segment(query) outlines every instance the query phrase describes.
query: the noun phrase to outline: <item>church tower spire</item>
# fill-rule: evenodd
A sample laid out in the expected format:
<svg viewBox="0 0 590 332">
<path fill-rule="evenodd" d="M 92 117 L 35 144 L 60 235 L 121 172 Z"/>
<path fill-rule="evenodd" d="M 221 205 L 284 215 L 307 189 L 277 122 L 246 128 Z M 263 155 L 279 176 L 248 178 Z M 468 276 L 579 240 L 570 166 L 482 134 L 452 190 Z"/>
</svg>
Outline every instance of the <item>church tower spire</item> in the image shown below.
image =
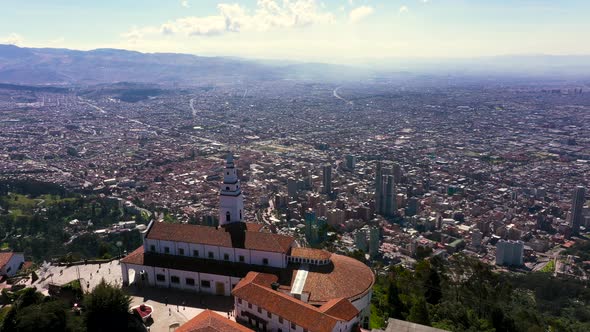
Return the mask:
<svg viewBox="0 0 590 332">
<path fill-rule="evenodd" d="M 238 222 L 243 222 L 243 206 L 244 206 L 240 183 L 238 178 L 233 156 L 230 151 L 226 159 L 226 165 L 224 170 L 223 181 L 220 187 L 220 192 L 219 225 L 225 225 Z"/>
</svg>

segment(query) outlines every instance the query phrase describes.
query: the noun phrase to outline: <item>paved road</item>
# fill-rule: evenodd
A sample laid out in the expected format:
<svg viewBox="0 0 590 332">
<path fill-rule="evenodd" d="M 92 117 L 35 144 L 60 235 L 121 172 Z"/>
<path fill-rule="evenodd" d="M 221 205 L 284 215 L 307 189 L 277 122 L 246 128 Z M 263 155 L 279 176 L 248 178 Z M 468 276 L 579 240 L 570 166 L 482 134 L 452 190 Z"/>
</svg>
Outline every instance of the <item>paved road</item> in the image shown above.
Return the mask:
<svg viewBox="0 0 590 332">
<path fill-rule="evenodd" d="M 346 99 L 339 95 L 338 90 L 342 88 L 340 87 L 338 87 L 333 90 L 333 96 L 339 99 L 344 101 L 345 102 L 349 105 L 353 106 L 354 103 L 353 102 Z"/>
</svg>

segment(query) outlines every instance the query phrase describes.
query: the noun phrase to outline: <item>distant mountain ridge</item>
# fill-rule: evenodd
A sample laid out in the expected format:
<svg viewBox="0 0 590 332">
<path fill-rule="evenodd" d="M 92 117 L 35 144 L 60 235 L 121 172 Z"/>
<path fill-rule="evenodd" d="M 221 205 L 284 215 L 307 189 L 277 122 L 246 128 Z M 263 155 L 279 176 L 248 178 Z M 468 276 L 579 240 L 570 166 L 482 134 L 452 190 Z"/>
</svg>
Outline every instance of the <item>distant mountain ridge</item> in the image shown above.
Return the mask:
<svg viewBox="0 0 590 332">
<path fill-rule="evenodd" d="M 213 81 L 218 82 L 250 79 L 254 80 L 277 79 L 279 75 L 274 68 L 245 60 L 227 59 L 220 57 L 205 57 L 183 54 L 161 53 L 142 53 L 134 51 L 111 49 L 99 49 L 88 51 L 83 51 L 64 49 L 40 48 L 22 48 L 12 45 L 0 45 L 0 82 L 17 84 L 88 85 L 104 83 L 123 82 L 145 82 L 167 84 L 198 84 L 204 81 Z"/>
<path fill-rule="evenodd" d="M 89 85 L 122 82 L 153 83 L 168 85 L 197 85 L 237 83 L 252 81 L 286 79 L 344 80 L 352 78 L 367 77 L 372 71 L 339 65 L 287 62 L 281 64 L 261 61 L 249 60 L 232 57 L 206 57 L 186 54 L 168 53 L 143 53 L 134 51 L 115 49 L 98 49 L 86 51 L 52 48 L 22 48 L 17 46 L 0 44 L 0 83 L 39 85 Z"/>
<path fill-rule="evenodd" d="M 27 48 L 0 44 L 0 83 L 34 85 L 80 86 L 120 82 L 153 83 L 163 85 L 192 85 L 231 84 L 248 82 L 287 79 L 300 79 L 320 81 L 355 81 L 373 78 L 395 77 L 404 79 L 425 74 L 443 77 L 448 74 L 457 77 L 477 77 L 481 76 L 506 77 L 514 76 L 525 77 L 590 78 L 590 56 L 558 56 L 536 55 L 495 56 L 466 59 L 404 58 L 385 58 L 354 66 L 274 60 L 250 60 L 232 57 L 209 57 L 172 53 L 143 53 L 135 51 L 103 48 L 87 51 L 53 48 Z"/>
</svg>

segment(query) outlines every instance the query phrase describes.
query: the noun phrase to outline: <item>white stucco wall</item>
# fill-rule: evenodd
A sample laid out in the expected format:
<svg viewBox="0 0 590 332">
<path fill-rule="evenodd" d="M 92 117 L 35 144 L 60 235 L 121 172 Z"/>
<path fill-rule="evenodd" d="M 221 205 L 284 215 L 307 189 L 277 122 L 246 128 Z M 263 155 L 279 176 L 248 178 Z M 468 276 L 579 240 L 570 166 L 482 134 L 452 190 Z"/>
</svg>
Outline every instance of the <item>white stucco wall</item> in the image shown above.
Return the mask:
<svg viewBox="0 0 590 332">
<path fill-rule="evenodd" d="M 282 323 L 279 322 L 279 316 L 271 313 L 271 318 L 268 319 L 267 310 L 261 309 L 262 313 L 258 313 L 258 307 L 252 303 L 252 308 L 248 308 L 248 302 L 243 299 L 241 304 L 239 303 L 239 299 L 235 298 L 236 316 L 244 321 L 248 321 L 248 317 L 241 315 L 244 311 L 256 316 L 268 322 L 266 327 L 267 331 L 278 331 L 279 328 L 284 332 L 292 331 L 296 331 L 303 332 L 303 328 L 296 326 L 296 330 L 291 329 L 291 322 L 285 319 L 284 318 Z"/>
<path fill-rule="evenodd" d="M 151 286 L 166 288 L 171 288 L 180 289 L 192 292 L 200 292 L 208 294 L 217 294 L 217 285 L 223 285 L 223 291 L 217 295 L 230 296 L 232 287 L 236 285 L 241 279 L 228 276 L 171 269 L 130 264 L 121 263 L 123 282 L 127 284 L 134 282 L 139 282 L 139 275 L 141 271 L 146 271 L 147 279 L 146 283 Z M 129 269 L 135 270 L 135 280 L 130 280 Z M 186 278 L 194 279 L 195 285 L 189 285 Z M 209 287 L 203 287 L 201 281 L 209 281 Z M 164 275 L 164 280 L 157 280 L 157 275 Z M 178 283 L 172 282 L 172 277 L 178 277 Z"/>
<path fill-rule="evenodd" d="M 204 258 L 205 257 L 205 253 L 203 245 L 199 244 L 191 244 L 193 243 L 189 244 L 189 255 L 192 257 Z M 195 256 L 195 251 L 197 251 L 198 255 L 199 256 Z"/>
<path fill-rule="evenodd" d="M 243 263 L 283 268 L 287 266 L 287 258 L 285 254 L 281 253 L 260 251 L 247 249 L 226 247 L 170 241 L 150 239 L 145 239 L 144 244 L 144 252 L 153 252 L 151 248 L 155 249 L 155 253 L 175 255 L 180 256 L 195 257 L 205 259 L 211 259 L 225 261 L 225 253 L 228 257 L 227 261 L 234 262 L 239 262 L 240 255 L 245 257 Z M 268 259 L 268 264 L 263 264 L 264 258 Z M 179 249 L 184 249 L 182 256 Z M 199 256 L 194 256 L 196 250 Z M 212 253 L 212 258 L 208 254 Z M 165 252 L 168 247 L 168 253 Z"/>
<path fill-rule="evenodd" d="M 239 255 L 244 256 L 244 261 L 243 263 L 247 264 L 251 264 L 250 254 L 250 250 L 246 249 L 236 248 L 234 248 L 235 254 L 235 261 L 238 262 L 239 262 Z"/>
<path fill-rule="evenodd" d="M 304 328 L 296 324 L 295 329 L 291 329 L 291 322 L 285 319 L 284 318 L 281 324 L 279 316 L 271 312 L 269 319 L 268 311 L 261 307 L 261 312 L 258 311 L 258 307 L 252 303 L 252 308 L 248 308 L 248 302 L 244 300 L 240 300 L 236 297 L 233 302 L 236 309 L 235 315 L 238 319 L 247 322 L 249 317 L 242 315 L 243 312 L 247 312 L 267 322 L 266 330 L 275 332 L 280 329 L 284 332 L 294 331 L 292 332 L 303 332 Z M 333 330 L 335 332 L 346 332 L 351 331 L 354 324 L 359 321 L 358 317 L 354 317 L 351 321 L 347 322 L 343 321 L 338 321 Z"/>
<path fill-rule="evenodd" d="M 351 302 L 360 313 L 361 320 L 365 317 L 369 317 L 370 315 L 370 304 L 372 296 L 372 288 L 367 294 L 360 298 L 352 302 Z"/>
<path fill-rule="evenodd" d="M 267 252 L 251 250 L 251 256 L 250 258 L 251 264 L 259 265 L 263 265 L 276 267 L 283 268 L 286 266 L 286 255 L 281 253 Z M 263 261 L 265 258 L 268 259 L 268 264 L 263 264 Z"/>
</svg>

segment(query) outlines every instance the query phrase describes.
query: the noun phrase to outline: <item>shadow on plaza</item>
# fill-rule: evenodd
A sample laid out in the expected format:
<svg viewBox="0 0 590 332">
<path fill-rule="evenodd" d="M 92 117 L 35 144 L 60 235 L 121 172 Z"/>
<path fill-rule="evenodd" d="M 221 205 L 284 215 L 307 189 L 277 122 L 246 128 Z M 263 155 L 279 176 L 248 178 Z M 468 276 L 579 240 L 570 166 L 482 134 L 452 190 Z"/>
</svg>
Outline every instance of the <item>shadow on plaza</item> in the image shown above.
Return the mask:
<svg viewBox="0 0 590 332">
<path fill-rule="evenodd" d="M 233 301 L 233 297 L 219 296 L 199 293 L 193 293 L 181 290 L 165 288 L 158 288 L 147 286 L 136 286 L 132 285 L 127 287 L 123 287 L 126 293 L 132 296 L 143 298 L 143 302 L 152 301 L 164 304 L 182 310 L 184 306 L 188 307 L 214 310 L 212 311 L 228 312 L 232 311 L 234 303 Z"/>
</svg>

